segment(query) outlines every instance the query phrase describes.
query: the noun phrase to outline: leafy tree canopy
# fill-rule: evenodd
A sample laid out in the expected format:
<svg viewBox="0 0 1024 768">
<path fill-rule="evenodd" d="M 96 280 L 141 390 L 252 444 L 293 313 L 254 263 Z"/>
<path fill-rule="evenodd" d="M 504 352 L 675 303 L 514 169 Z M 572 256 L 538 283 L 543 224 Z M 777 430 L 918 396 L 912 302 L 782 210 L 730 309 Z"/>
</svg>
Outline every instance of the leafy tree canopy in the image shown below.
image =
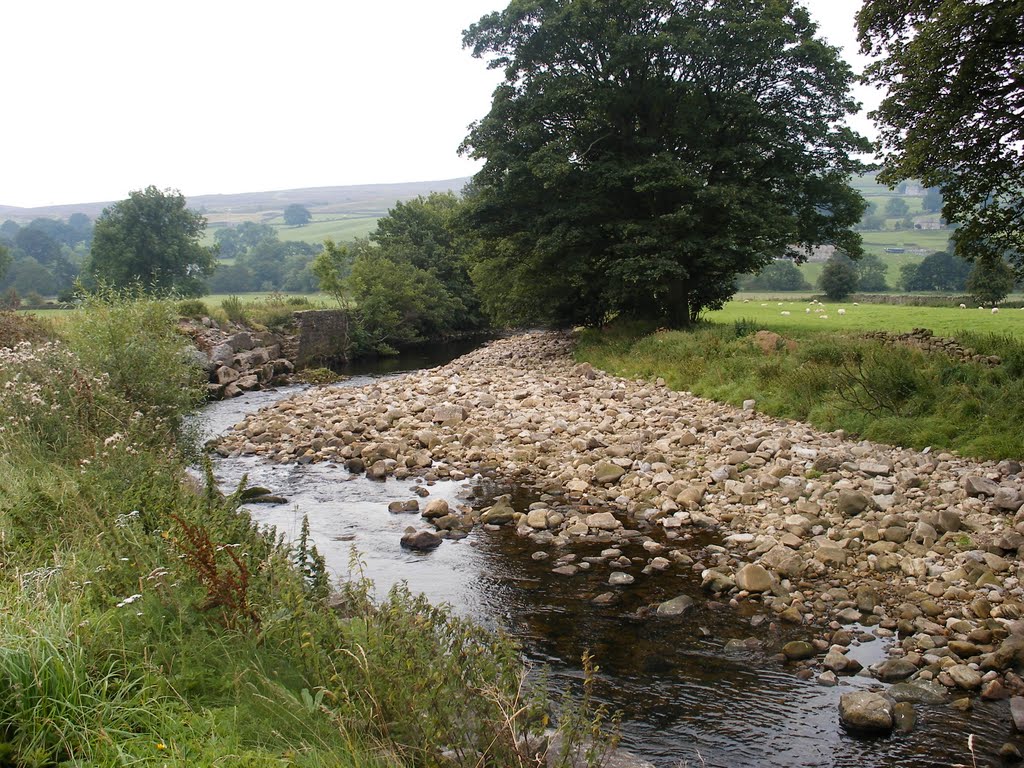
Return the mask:
<svg viewBox="0 0 1024 768">
<path fill-rule="evenodd" d="M 2 279 L 10 266 L 12 259 L 9 249 L 0 243 L 0 279 Z"/>
<path fill-rule="evenodd" d="M 1014 289 L 1014 271 L 1005 260 L 1001 258 L 993 259 L 983 258 L 976 261 L 966 281 L 965 287 L 969 294 L 982 304 L 994 305 L 1003 300 Z"/>
<path fill-rule="evenodd" d="M 306 207 L 300 204 L 290 204 L 283 210 L 283 218 L 286 224 L 296 226 L 300 226 L 304 225 L 312 220 L 312 215 Z"/>
<path fill-rule="evenodd" d="M 468 192 L 467 220 L 483 238 L 474 252 L 472 273 L 487 311 L 504 322 L 550 320 L 565 323 L 599 323 L 615 314 L 652 316 L 671 325 L 688 325 L 706 308 L 719 306 L 733 293 L 736 275 L 758 270 L 776 257 L 806 258 L 809 247 L 827 242 L 859 255 L 861 239 L 850 228 L 859 221 L 865 202 L 846 182 L 861 166 L 850 153 L 868 150 L 868 143 L 845 126 L 844 119 L 858 107 L 849 96 L 852 73 L 835 48 L 820 40 L 806 10 L 791 0 L 722 0 L 513 0 L 505 10 L 487 15 L 464 32 L 464 44 L 505 74 L 486 117 L 472 126 L 461 151 L 485 162 Z"/>
<path fill-rule="evenodd" d="M 842 300 L 858 289 L 858 276 L 855 264 L 849 257 L 842 253 L 837 252 L 830 257 L 823 270 L 819 279 L 819 286 L 828 298 L 835 300 Z"/>
<path fill-rule="evenodd" d="M 743 284 L 743 290 L 760 291 L 802 291 L 811 289 L 810 284 L 806 281 L 798 267 L 789 260 L 776 260 L 765 266 L 761 272 L 745 280 Z"/>
<path fill-rule="evenodd" d="M 207 222 L 202 215 L 187 208 L 184 196 L 176 190 L 160 190 L 152 185 L 143 190 L 131 192 L 128 198 L 105 209 L 95 224 L 88 271 L 94 279 L 115 287 L 126 287 L 137 284 L 145 289 L 161 293 L 174 291 L 183 295 L 202 295 L 204 278 L 213 272 L 214 260 L 211 249 L 200 245 L 199 241 Z"/>
<path fill-rule="evenodd" d="M 964 290 L 966 281 L 971 271 L 971 265 L 952 251 L 937 251 L 928 256 L 918 265 L 905 265 L 903 272 L 904 288 L 908 291 L 937 291 L 958 292 Z"/>
<path fill-rule="evenodd" d="M 883 292 L 889 289 L 886 279 L 887 267 L 880 257 L 874 254 L 866 254 L 855 264 L 858 278 L 857 285 L 857 290 L 864 292 Z"/>
<path fill-rule="evenodd" d="M 1024 0 L 866 0 L 857 16 L 862 51 L 879 59 L 865 71 L 870 82 L 888 89 L 888 94 L 873 115 L 879 124 L 884 151 L 884 169 L 878 179 L 891 185 L 908 178 L 919 178 L 926 186 L 941 188 L 943 218 L 960 226 L 953 236 L 958 254 L 966 258 L 994 258 L 1010 252 L 1018 269 L 1024 269 L 1024 120 L 1020 119 L 1024 109 Z"/>
</svg>

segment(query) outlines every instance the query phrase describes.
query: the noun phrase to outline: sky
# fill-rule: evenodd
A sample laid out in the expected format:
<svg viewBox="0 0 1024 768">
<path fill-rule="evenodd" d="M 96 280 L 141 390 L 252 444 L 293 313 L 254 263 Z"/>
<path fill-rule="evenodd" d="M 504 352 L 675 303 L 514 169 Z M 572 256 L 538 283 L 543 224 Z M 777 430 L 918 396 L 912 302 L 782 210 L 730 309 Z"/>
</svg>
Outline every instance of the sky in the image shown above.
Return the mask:
<svg viewBox="0 0 1024 768">
<path fill-rule="evenodd" d="M 0 123 L 0 205 L 33 206 L 116 200 L 151 184 L 193 195 L 328 186 L 450 179 L 474 174 L 479 164 L 456 153 L 469 125 L 487 113 L 499 75 L 461 48 L 461 31 L 485 14 L 504 7 L 502 0 L 394 0 L 368 3 L 351 0 L 178 0 L 172 3 L 131 0 L 30 0 L 4 4 L 0 71 L 4 73 L 5 114 Z M 848 60 L 860 71 L 852 22 L 860 0 L 804 0 L 826 39 L 844 49 Z M 878 102 L 872 90 L 860 90 L 857 97 L 870 108 Z M 870 123 L 862 117 L 852 124 L 870 134 Z"/>
</svg>

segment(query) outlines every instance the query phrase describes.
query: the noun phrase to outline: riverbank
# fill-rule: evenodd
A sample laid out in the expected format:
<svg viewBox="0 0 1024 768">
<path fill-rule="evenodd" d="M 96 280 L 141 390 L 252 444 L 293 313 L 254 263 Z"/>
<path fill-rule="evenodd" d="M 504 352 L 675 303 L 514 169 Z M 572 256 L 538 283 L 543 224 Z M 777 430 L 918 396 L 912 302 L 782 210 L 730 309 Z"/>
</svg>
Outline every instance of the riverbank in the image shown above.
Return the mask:
<svg viewBox="0 0 1024 768">
<path fill-rule="evenodd" d="M 995 699 L 1024 692 L 1016 667 L 1024 658 L 1024 594 L 1018 576 L 1019 510 L 1024 499 L 1020 467 L 1014 462 L 984 462 L 860 441 L 758 413 L 755 402 L 739 409 L 670 390 L 660 384 L 615 378 L 571 359 L 571 337 L 536 333 L 497 342 L 441 367 L 353 389 L 315 389 L 247 418 L 218 447 L 222 454 L 255 454 L 275 462 L 326 463 L 378 477 L 462 478 L 482 471 L 530 484 L 543 499 L 519 510 L 506 498 L 485 509 L 422 503 L 421 544 L 436 547 L 478 525 L 509 525 L 532 544 L 531 558 L 546 561 L 565 579 L 600 572 L 608 587 L 592 599 L 611 605 L 624 590 L 673 569 L 699 570 L 706 593 L 735 607 L 758 602 L 778 622 L 806 628 L 806 643 L 790 647 L 786 655 L 827 684 L 858 670 L 847 650 L 863 636 L 891 638 L 890 658 L 870 671 L 880 681 L 913 680 L 908 696 L 926 698 L 934 683 L 966 707 L 972 694 Z M 606 544 L 599 557 L 578 558 L 574 549 Z M 716 531 L 716 545 L 694 547 L 695 536 Z M 626 558 L 620 549 L 640 542 L 646 557 Z M 649 607 L 654 614 L 687 609 L 682 602 Z"/>
</svg>

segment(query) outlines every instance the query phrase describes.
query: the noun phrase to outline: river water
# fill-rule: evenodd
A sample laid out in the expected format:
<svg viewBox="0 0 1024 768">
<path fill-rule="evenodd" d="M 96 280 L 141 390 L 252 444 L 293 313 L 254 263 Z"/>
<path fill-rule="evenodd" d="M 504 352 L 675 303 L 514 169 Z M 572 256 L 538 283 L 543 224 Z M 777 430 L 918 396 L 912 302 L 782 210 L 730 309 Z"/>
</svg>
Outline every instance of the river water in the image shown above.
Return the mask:
<svg viewBox="0 0 1024 768">
<path fill-rule="evenodd" d="M 580 655 L 589 648 L 600 668 L 596 692 L 612 709 L 621 711 L 623 746 L 662 768 L 732 768 L 742 766 L 918 767 L 1001 764 L 996 754 L 1003 742 L 1016 740 L 1006 702 L 976 702 L 966 714 L 946 705 L 916 706 L 919 722 L 913 733 L 880 739 L 847 735 L 837 719 L 840 693 L 876 684 L 869 677 L 842 678 L 842 686 L 831 688 L 797 678 L 797 668 L 779 661 L 776 654 L 787 639 L 807 639 L 806 629 L 778 627 L 752 605 L 735 608 L 706 601 L 698 574 L 681 569 L 637 579 L 614 606 L 595 606 L 590 599 L 607 590 L 604 573 L 555 576 L 550 562 L 530 559 L 537 546 L 507 530 L 477 530 L 461 541 L 447 541 L 431 553 L 403 551 L 398 542 L 405 526 L 422 524 L 418 514 L 389 514 L 388 502 L 414 498 L 411 481 L 373 482 L 332 464 L 274 465 L 249 457 L 215 459 L 214 472 L 223 488 L 230 490 L 244 478 L 288 498 L 288 504 L 251 506 L 253 519 L 296 537 L 304 514 L 308 516 L 312 536 L 336 577 L 347 577 L 354 550 L 381 595 L 399 581 L 486 624 L 503 627 L 520 640 L 529 659 L 548 665 L 553 686 L 575 688 L 581 683 Z M 477 477 L 461 483 L 441 482 L 429 486 L 430 497 L 481 505 L 498 493 L 510 492 L 518 509 L 536 499 L 528 489 L 501 486 L 499 479 Z M 209 435 L 221 434 L 248 413 L 302 389 L 296 387 L 255 393 L 209 405 L 202 416 Z M 388 362 L 388 369 L 366 367 L 338 386 L 359 386 L 380 375 L 400 375 L 401 370 L 440 364 L 469 349 L 459 344 Z M 698 607 L 680 620 L 640 618 L 642 607 L 683 594 L 696 598 Z M 884 657 L 886 638 L 861 643 L 850 653 L 866 665 Z M 725 645 L 731 638 L 749 641 L 741 652 L 726 652 Z M 976 764 L 966 746 L 969 734 L 975 734 Z M 707 541 L 693 540 L 694 560 Z M 600 552 L 600 544 L 593 552 L 573 549 L 582 557 Z"/>
</svg>

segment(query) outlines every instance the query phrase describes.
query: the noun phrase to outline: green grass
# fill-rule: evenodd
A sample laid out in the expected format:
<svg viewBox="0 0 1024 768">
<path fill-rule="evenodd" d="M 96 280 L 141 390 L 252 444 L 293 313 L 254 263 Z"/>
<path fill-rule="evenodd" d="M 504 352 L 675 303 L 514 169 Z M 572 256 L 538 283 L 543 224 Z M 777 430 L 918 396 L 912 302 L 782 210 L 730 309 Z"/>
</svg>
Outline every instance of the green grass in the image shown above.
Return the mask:
<svg viewBox="0 0 1024 768">
<path fill-rule="evenodd" d="M 845 331 L 825 330 L 808 320 L 758 321 L 749 304 L 716 313 L 718 322 L 702 324 L 690 332 L 660 331 L 625 324 L 602 331 L 587 330 L 581 337 L 576 356 L 614 374 L 630 378 L 663 378 L 670 387 L 739 406 L 745 399 L 755 399 L 761 412 L 804 421 L 826 430 L 845 429 L 849 434 L 885 443 L 921 448 L 929 446 L 985 459 L 1024 458 L 1024 435 L 1018 427 L 1024 420 L 1024 348 L 1020 324 L 1012 336 L 1004 325 L 960 334 L 961 342 L 985 355 L 1000 355 L 1003 365 L 992 368 L 863 338 L 851 327 Z M 795 348 L 765 352 L 754 343 L 752 334 L 761 327 L 796 341 Z M 886 312 L 874 315 L 877 322 L 891 322 L 907 309 L 899 324 L 911 324 L 916 308 L 882 307 Z M 880 327 L 866 316 L 855 323 L 863 330 Z M 935 319 L 934 309 L 923 316 Z"/>
<path fill-rule="evenodd" d="M 805 312 L 812 305 L 806 300 L 784 298 L 780 301 L 740 295 L 719 311 L 707 313 L 706 318 L 714 323 L 732 323 L 741 319 L 750 319 L 758 325 L 786 335 L 805 336 L 809 334 L 825 332 L 860 332 L 878 330 L 903 332 L 918 328 L 929 328 L 939 335 L 954 336 L 963 331 L 1004 334 L 1024 339 L 1024 309 L 1003 309 L 994 316 L 989 309 L 949 307 L 920 307 L 872 304 L 853 305 L 851 301 L 823 305 L 825 312 L 818 314 Z M 845 315 L 837 314 L 839 308 L 845 309 Z M 782 311 L 791 312 L 789 316 L 780 315 Z M 827 320 L 820 319 L 821 314 L 827 315 Z"/>
<path fill-rule="evenodd" d="M 337 242 L 344 242 L 367 236 L 376 229 L 378 217 L 368 217 L 328 215 L 317 215 L 312 222 L 300 227 L 285 225 L 280 217 L 269 222 L 277 231 L 278 238 L 283 241 L 300 241 L 319 245 L 326 239 L 331 239 Z"/>
</svg>

